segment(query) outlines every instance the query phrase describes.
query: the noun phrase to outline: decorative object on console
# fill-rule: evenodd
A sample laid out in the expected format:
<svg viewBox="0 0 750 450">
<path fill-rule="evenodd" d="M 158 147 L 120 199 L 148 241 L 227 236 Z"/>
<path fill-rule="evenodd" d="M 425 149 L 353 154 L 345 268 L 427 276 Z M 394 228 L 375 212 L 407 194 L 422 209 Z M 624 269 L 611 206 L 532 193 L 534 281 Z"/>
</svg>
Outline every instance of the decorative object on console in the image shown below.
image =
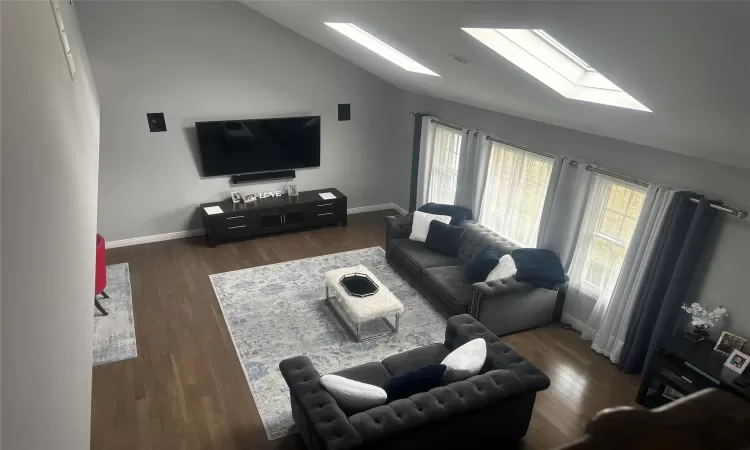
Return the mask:
<svg viewBox="0 0 750 450">
<path fill-rule="evenodd" d="M 680 308 L 691 315 L 691 329 L 685 332 L 685 336 L 693 342 L 698 342 L 703 340 L 708 337 L 708 329 L 714 326 L 722 316 L 727 316 L 727 310 L 722 306 L 717 307 L 713 311 L 709 311 L 696 302 L 688 306 L 684 303 Z"/>
<path fill-rule="evenodd" d="M 715 345 L 714 350 L 725 355 L 729 355 L 734 350 L 741 350 L 747 341 L 747 339 L 729 332 L 723 331 L 720 336 Z"/>
<path fill-rule="evenodd" d="M 244 194 L 242 197 L 244 203 L 246 204 L 251 203 L 256 201 L 256 197 L 255 194 L 251 193 L 249 194 Z"/>
<path fill-rule="evenodd" d="M 734 350 L 729 356 L 724 366 L 729 368 L 737 373 L 742 374 L 745 369 L 750 365 L 750 358 L 747 354 L 743 353 L 739 350 Z"/>
<path fill-rule="evenodd" d="M 486 341 L 482 338 L 477 338 L 466 343 L 455 349 L 442 360 L 441 364 L 446 365 L 446 371 L 442 378 L 444 382 L 452 382 L 466 379 L 479 373 L 484 365 L 487 355 L 487 348 Z"/>
<path fill-rule="evenodd" d="M 431 214 L 419 211 L 416 211 L 413 216 L 413 223 L 411 229 L 411 233 L 409 237 L 411 240 L 424 243 L 429 232 L 430 221 L 436 220 L 447 224 L 451 222 L 451 217 L 447 215 L 439 215 Z"/>
<path fill-rule="evenodd" d="M 298 190 L 296 185 L 289 185 L 288 188 L 288 195 L 291 196 L 298 196 Z"/>
<path fill-rule="evenodd" d="M 234 191 L 232 192 L 231 193 L 231 199 L 233 204 L 237 204 L 241 202 L 242 200 L 242 195 L 240 192 Z"/>
<path fill-rule="evenodd" d="M 263 199 L 263 198 L 276 197 L 281 197 L 283 193 L 279 190 L 280 191 L 273 191 L 261 192 L 257 194 L 257 197 Z"/>
</svg>

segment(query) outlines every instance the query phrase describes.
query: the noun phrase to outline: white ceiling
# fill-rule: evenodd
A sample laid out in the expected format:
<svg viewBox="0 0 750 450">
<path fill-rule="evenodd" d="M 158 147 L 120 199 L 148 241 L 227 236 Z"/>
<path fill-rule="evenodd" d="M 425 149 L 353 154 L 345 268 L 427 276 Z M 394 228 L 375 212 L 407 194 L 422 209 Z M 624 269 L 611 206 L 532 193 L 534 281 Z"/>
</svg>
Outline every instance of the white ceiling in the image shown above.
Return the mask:
<svg viewBox="0 0 750 450">
<path fill-rule="evenodd" d="M 400 88 L 535 120 L 742 167 L 750 168 L 750 3 L 634 2 L 564 2 L 354 1 L 246 2 L 248 6 L 303 36 L 323 46 Z M 525 28 L 544 29 L 621 88 L 654 111 L 649 113 L 565 99 L 463 32 L 460 27 Z M 406 72 L 326 26 L 322 22 L 352 22 L 441 75 L 441 78 Z M 457 54 L 469 60 L 468 65 L 455 61 L 450 54 Z"/>
</svg>

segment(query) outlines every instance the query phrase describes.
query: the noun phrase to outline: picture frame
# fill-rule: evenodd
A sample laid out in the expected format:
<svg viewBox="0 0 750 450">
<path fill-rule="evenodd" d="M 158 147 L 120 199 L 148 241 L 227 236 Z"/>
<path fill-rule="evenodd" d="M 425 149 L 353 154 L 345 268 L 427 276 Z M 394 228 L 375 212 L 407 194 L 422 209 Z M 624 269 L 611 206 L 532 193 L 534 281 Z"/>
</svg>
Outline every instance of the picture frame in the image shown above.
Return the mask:
<svg viewBox="0 0 750 450">
<path fill-rule="evenodd" d="M 256 201 L 256 197 L 254 193 L 249 193 L 251 194 L 244 194 L 242 195 L 242 199 L 245 204 L 252 203 Z"/>
<path fill-rule="evenodd" d="M 724 364 L 724 366 L 740 374 L 750 365 L 750 356 L 744 353 L 739 350 L 735 349 L 729 356 Z"/>
<path fill-rule="evenodd" d="M 729 332 L 723 331 L 720 336 L 715 345 L 714 350 L 720 353 L 725 355 L 729 355 L 735 350 L 741 350 L 747 342 L 747 339 Z"/>
<path fill-rule="evenodd" d="M 672 400 L 676 400 L 684 396 L 682 393 L 670 386 L 666 386 L 662 394 L 663 397 Z"/>
<path fill-rule="evenodd" d="M 288 194 L 290 197 L 294 197 L 298 196 L 298 190 L 296 185 L 289 185 L 288 188 Z"/>
<path fill-rule="evenodd" d="M 241 202 L 242 200 L 242 195 L 241 193 L 236 191 L 232 191 L 231 194 L 231 199 L 233 204 L 236 204 Z"/>
</svg>

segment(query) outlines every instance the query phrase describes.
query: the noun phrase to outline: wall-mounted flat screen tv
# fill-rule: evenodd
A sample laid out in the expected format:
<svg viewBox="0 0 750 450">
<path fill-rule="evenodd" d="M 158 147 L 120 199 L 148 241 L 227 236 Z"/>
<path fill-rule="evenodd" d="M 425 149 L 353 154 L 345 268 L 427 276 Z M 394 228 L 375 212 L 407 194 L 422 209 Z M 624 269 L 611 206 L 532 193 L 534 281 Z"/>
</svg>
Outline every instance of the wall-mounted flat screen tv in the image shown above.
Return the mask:
<svg viewBox="0 0 750 450">
<path fill-rule="evenodd" d="M 208 177 L 315 167 L 320 167 L 320 116 L 302 117 L 196 122 L 196 126 L 203 176 Z"/>
</svg>

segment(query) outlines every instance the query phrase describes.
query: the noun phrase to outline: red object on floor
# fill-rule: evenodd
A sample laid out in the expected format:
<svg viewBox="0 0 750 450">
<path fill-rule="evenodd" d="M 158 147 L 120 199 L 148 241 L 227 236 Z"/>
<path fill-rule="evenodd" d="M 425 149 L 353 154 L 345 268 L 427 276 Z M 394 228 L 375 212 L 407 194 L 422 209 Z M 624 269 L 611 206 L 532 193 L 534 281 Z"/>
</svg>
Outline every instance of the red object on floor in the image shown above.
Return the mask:
<svg viewBox="0 0 750 450">
<path fill-rule="evenodd" d="M 103 292 L 106 287 L 107 282 L 106 271 L 105 246 L 105 240 L 101 235 L 97 234 L 96 237 L 96 252 L 95 275 L 95 296 Z"/>
</svg>

